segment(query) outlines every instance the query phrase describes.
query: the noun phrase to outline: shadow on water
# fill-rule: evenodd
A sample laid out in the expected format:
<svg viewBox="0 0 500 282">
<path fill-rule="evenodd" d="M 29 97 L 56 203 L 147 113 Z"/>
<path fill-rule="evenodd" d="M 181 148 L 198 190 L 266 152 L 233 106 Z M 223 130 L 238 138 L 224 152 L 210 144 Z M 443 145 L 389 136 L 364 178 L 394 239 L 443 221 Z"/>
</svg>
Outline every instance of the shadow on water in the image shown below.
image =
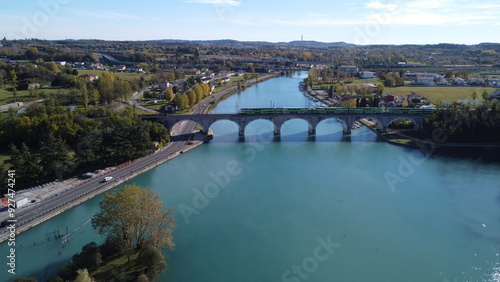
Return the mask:
<svg viewBox="0 0 500 282">
<path fill-rule="evenodd" d="M 275 136 L 271 131 L 269 134 L 264 134 L 243 136 L 239 136 L 235 133 L 220 135 L 215 134 L 213 139 L 208 142 L 213 143 L 232 143 L 239 142 L 237 143 L 252 142 L 281 142 L 285 143 L 300 142 L 341 143 L 346 142 L 374 142 L 379 143 L 384 141 L 382 138 L 376 137 L 369 133 L 359 134 L 354 135 L 352 134 L 343 134 L 342 132 L 323 135 L 310 135 L 303 133 L 289 134 L 279 135 Z"/>
<path fill-rule="evenodd" d="M 484 164 L 495 164 L 500 165 L 500 149 L 483 149 L 451 148 L 447 148 L 445 149 L 437 149 L 430 154 L 427 155 L 432 158 L 436 158 L 446 162 L 465 161 L 473 163 Z M 414 149 L 408 149 L 412 151 L 416 149 Z"/>
<path fill-rule="evenodd" d="M 38 281 L 47 281 L 52 277 L 58 274 L 60 269 L 65 266 L 68 262 L 70 260 L 66 259 L 60 259 L 58 260 L 52 260 L 52 262 L 47 265 L 46 266 L 43 271 L 38 272 L 31 277 L 35 277 Z"/>
</svg>

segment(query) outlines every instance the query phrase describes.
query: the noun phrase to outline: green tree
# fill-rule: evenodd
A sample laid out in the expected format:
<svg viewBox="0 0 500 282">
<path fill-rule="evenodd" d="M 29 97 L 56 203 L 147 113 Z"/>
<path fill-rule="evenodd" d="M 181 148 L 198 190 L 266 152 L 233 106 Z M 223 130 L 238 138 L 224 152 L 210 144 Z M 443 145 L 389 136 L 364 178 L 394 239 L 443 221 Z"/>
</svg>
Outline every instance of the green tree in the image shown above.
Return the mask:
<svg viewBox="0 0 500 282">
<path fill-rule="evenodd" d="M 115 84 L 114 86 L 115 77 L 114 75 L 108 72 L 103 72 L 99 77 L 96 82 L 96 89 L 98 90 L 101 102 L 110 102 L 116 98 L 115 95 Z"/>
<path fill-rule="evenodd" d="M 204 93 L 204 97 L 208 96 L 210 94 L 211 90 L 211 88 L 209 84 L 207 83 L 205 83 L 201 86 L 203 86 Z"/>
<path fill-rule="evenodd" d="M 196 84 L 193 88 L 194 92 L 196 96 L 196 102 L 200 101 L 205 97 L 204 92 L 203 86 L 200 84 Z"/>
<path fill-rule="evenodd" d="M 15 145 L 11 144 L 10 148 L 11 154 L 10 160 L 12 165 L 16 170 L 16 176 L 23 181 L 27 182 L 36 180 L 43 177 L 43 168 L 40 164 L 39 158 L 34 154 L 32 154 L 29 147 L 24 143 L 23 143 L 20 151 Z"/>
<path fill-rule="evenodd" d="M 187 108 L 187 95 L 183 94 L 176 94 L 174 98 L 174 101 L 176 105 L 179 109 L 183 109 Z"/>
<path fill-rule="evenodd" d="M 145 267 L 146 267 L 146 273 L 149 278 L 153 279 L 157 278 L 160 273 L 166 268 L 167 264 L 166 260 L 162 253 L 160 249 L 151 245 L 148 245 L 139 252 L 137 260 L 137 263 Z"/>
<path fill-rule="evenodd" d="M 60 179 L 66 176 L 73 171 L 76 165 L 76 161 L 69 151 L 68 146 L 64 140 L 60 137 L 55 138 L 53 134 L 48 134 L 47 138 L 40 142 L 40 154 L 42 161 L 41 163 L 45 169 L 47 175 L 54 175 Z"/>
<path fill-rule="evenodd" d="M 80 93 L 81 97 L 82 104 L 84 105 L 84 109 L 87 110 L 89 101 L 89 97 L 87 89 L 85 88 L 86 89 L 82 89 Z"/>
<path fill-rule="evenodd" d="M 128 81 L 118 79 L 114 81 L 114 93 L 113 97 L 116 99 L 122 99 L 120 100 L 125 101 L 127 100 L 132 96 L 133 92 L 131 87 Z"/>
<path fill-rule="evenodd" d="M 100 253 L 98 245 L 94 242 L 92 242 L 82 247 L 82 253 L 76 254 L 72 257 L 72 263 L 74 268 L 81 269 L 85 269 L 94 270 L 98 268 L 102 263 L 102 256 Z"/>
<path fill-rule="evenodd" d="M 79 138 L 79 142 L 77 143 L 76 150 L 77 155 L 83 162 L 92 164 L 97 162 L 101 158 L 100 155 L 101 149 L 102 151 L 103 134 L 97 127 L 92 129 L 88 130 L 81 134 Z"/>
<path fill-rule="evenodd" d="M 330 85 L 329 89 L 328 90 L 328 97 L 331 98 L 333 97 L 334 93 L 334 89 L 333 85 Z"/>
<path fill-rule="evenodd" d="M 188 106 L 192 106 L 196 104 L 197 100 L 197 96 L 195 92 L 192 90 L 188 90 L 185 94 L 187 97 L 187 104 Z"/>
<path fill-rule="evenodd" d="M 92 219 L 92 227 L 97 230 L 99 234 L 104 235 L 118 243 L 130 261 L 130 255 L 134 249 L 140 250 L 148 246 L 153 246 L 161 250 L 165 247 L 173 248 L 175 246 L 172 236 L 172 231 L 175 226 L 172 214 L 172 209 L 165 210 L 159 196 L 152 191 L 146 188 L 134 185 L 128 185 L 123 188 L 106 194 L 104 198 L 99 204 L 100 210 Z"/>
<path fill-rule="evenodd" d="M 128 108 L 128 112 L 125 111 L 118 115 L 114 115 L 103 122 L 103 138 L 102 147 L 99 154 L 104 161 L 109 164 L 126 161 L 144 156 L 150 153 L 154 149 L 149 135 L 150 123 L 139 119 L 133 112 L 133 109 Z"/>
<path fill-rule="evenodd" d="M 13 107 L 9 107 L 8 110 L 8 116 L 10 120 L 15 120 L 17 119 L 17 115 L 16 111 Z"/>
<path fill-rule="evenodd" d="M 172 102 L 174 98 L 174 93 L 172 88 L 171 87 L 167 87 L 165 90 L 165 99 L 167 102 L 168 103 Z"/>
<path fill-rule="evenodd" d="M 149 132 L 150 138 L 152 142 L 157 142 L 159 143 L 159 147 L 161 147 L 167 144 L 170 140 L 170 138 L 166 129 L 162 124 L 158 123 L 151 123 Z"/>
<path fill-rule="evenodd" d="M 384 82 L 384 86 L 387 87 L 394 87 L 396 84 L 396 82 L 394 78 L 389 76 L 386 76 Z"/>
<path fill-rule="evenodd" d="M 477 92 L 474 91 L 471 96 L 472 99 L 475 100 L 476 100 L 477 96 Z"/>
<path fill-rule="evenodd" d="M 171 72 L 170 72 L 166 74 L 166 77 L 167 81 L 172 82 L 176 79 L 175 74 Z"/>
<path fill-rule="evenodd" d="M 0 88 L 3 88 L 5 86 L 5 82 L 7 74 L 6 70 L 0 69 Z"/>
<path fill-rule="evenodd" d="M 13 91 L 14 99 L 17 95 L 17 87 L 19 86 L 19 82 L 17 74 L 15 70 L 12 70 L 9 72 L 10 76 L 10 81 L 13 87 Z"/>
<path fill-rule="evenodd" d="M 31 60 L 36 60 L 39 54 L 39 50 L 35 47 L 28 47 L 25 52 L 26 59 Z"/>
<path fill-rule="evenodd" d="M 98 90 L 96 89 L 92 89 L 91 94 L 92 95 L 90 95 L 95 106 L 97 106 L 99 104 L 100 98 L 100 94 Z"/>
<path fill-rule="evenodd" d="M 50 72 L 56 73 L 60 72 L 59 66 L 54 62 L 47 62 L 45 66 L 47 70 L 52 71 Z"/>
<path fill-rule="evenodd" d="M 485 90 L 482 94 L 482 97 L 484 101 L 489 100 L 490 96 L 490 94 Z"/>
<path fill-rule="evenodd" d="M 7 174 L 7 170 L 3 164 L 1 165 L 0 166 L 0 183 L 2 183 L 2 185 L 0 187 L 0 194 L 2 194 L 2 195 L 7 193 L 7 189 L 8 189 L 6 184 L 7 184 L 8 179 Z"/>
<path fill-rule="evenodd" d="M 367 103 L 367 101 L 366 97 L 362 97 L 361 102 L 360 100 L 360 105 L 358 106 L 362 107 L 366 107 Z"/>
<path fill-rule="evenodd" d="M 384 84 L 378 84 L 377 87 L 377 93 L 378 95 L 382 95 L 385 89 L 385 88 Z"/>
</svg>

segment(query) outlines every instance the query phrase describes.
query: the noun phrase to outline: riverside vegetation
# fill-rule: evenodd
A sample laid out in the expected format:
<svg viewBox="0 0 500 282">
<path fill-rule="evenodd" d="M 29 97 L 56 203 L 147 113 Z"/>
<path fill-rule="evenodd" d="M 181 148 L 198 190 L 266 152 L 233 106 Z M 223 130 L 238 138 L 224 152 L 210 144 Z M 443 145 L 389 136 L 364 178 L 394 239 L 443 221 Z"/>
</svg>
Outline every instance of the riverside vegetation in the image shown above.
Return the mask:
<svg viewBox="0 0 500 282">
<path fill-rule="evenodd" d="M 175 227 L 175 220 L 172 209 L 165 209 L 162 202 L 153 190 L 135 185 L 128 185 L 120 189 L 116 189 L 111 193 L 107 193 L 104 198 L 99 204 L 101 210 L 92 217 L 92 226 L 99 234 L 107 236 L 104 244 L 100 246 L 93 242 L 89 243 L 82 248 L 82 252 L 74 255 L 68 265 L 60 269 L 58 275 L 51 277 L 48 281 L 52 282 L 67 281 L 124 281 L 148 281 L 156 279 L 167 266 L 167 262 L 162 252 L 165 248 L 172 249 L 176 246 L 173 240 L 172 232 Z M 33 278 L 19 278 L 15 281 L 38 281 Z"/>
<path fill-rule="evenodd" d="M 133 108 L 127 107 L 116 112 L 102 107 L 98 108 L 80 109 L 69 113 L 66 108 L 57 104 L 57 98 L 48 99 L 44 104 L 37 107 L 31 108 L 29 112 L 21 116 L 13 115 L 8 119 L 0 121 L 0 147 L 10 149 L 10 164 L 17 170 L 18 182 L 22 185 L 35 185 L 46 180 L 69 177 L 89 168 L 100 168 L 121 163 L 147 155 L 156 149 L 168 143 L 170 139 L 166 128 L 160 124 L 141 120 L 134 112 Z M 0 173 L 3 177 L 7 173 Z"/>
</svg>

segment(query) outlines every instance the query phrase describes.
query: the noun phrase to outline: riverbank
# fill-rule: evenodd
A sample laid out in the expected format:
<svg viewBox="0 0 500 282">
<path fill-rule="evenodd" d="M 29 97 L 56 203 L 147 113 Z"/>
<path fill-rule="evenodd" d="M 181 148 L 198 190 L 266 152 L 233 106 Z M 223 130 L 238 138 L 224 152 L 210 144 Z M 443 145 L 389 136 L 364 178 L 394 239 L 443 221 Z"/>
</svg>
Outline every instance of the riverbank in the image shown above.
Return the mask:
<svg viewBox="0 0 500 282">
<path fill-rule="evenodd" d="M 256 80 L 253 79 L 244 83 L 244 85 L 243 83 L 244 89 L 239 89 L 235 87 L 230 89 L 224 90 L 220 92 L 213 94 L 217 97 L 213 100 L 213 103 L 209 103 L 207 107 L 203 110 L 203 113 L 208 113 L 218 105 L 218 103 L 230 97 L 235 94 L 239 93 L 245 89 L 249 87 L 253 86 L 257 84 L 279 76 L 280 75 L 275 73 L 273 74 L 267 74 L 261 77 L 260 77 Z M 208 98 L 204 98 L 207 99 L 208 101 Z"/>
<path fill-rule="evenodd" d="M 48 199 L 59 196 L 63 194 L 79 187 L 89 181 L 101 179 L 103 175 L 112 172 L 120 174 L 120 170 L 124 170 L 122 175 L 118 177 L 114 177 L 112 181 L 107 182 L 85 192 L 81 195 L 73 199 L 66 204 L 54 207 L 43 213 L 24 221 L 20 221 L 16 222 L 15 234 L 19 234 L 48 220 L 68 210 L 81 204 L 86 201 L 111 189 L 145 172 L 197 147 L 212 139 L 212 135 L 204 135 L 196 131 L 193 135 L 192 141 L 188 141 L 182 148 L 171 153 L 164 157 L 160 157 L 159 154 L 169 149 L 170 144 L 164 148 L 151 155 L 135 160 L 134 162 L 149 160 L 146 164 L 131 171 L 124 171 L 130 167 L 128 165 L 117 169 L 111 168 L 106 169 L 104 174 L 100 174 L 92 179 L 85 181 L 74 179 L 67 180 L 74 185 L 71 188 L 66 185 L 60 185 L 56 187 L 48 187 L 46 188 L 50 195 L 47 195 Z M 28 212 L 32 208 L 40 207 L 43 201 L 16 209 L 16 213 L 20 214 Z M 9 239 L 10 233 L 5 230 L 0 235 L 0 243 Z M 3 211 L 1 215 L 2 221 L 7 219 L 8 215 L 7 211 Z M 43 193 L 43 188 L 38 192 Z"/>
<path fill-rule="evenodd" d="M 432 138 L 430 137 L 423 139 L 412 137 L 403 133 L 398 131 L 390 132 L 381 132 L 378 128 L 376 123 L 367 119 L 361 119 L 360 122 L 374 132 L 386 142 L 393 145 L 402 146 L 412 148 L 416 148 L 421 149 L 425 147 L 431 147 L 435 149 L 447 149 L 451 150 L 464 149 L 471 149 L 475 150 L 479 149 L 494 150 L 500 150 L 500 144 L 484 143 L 440 143 L 434 142 Z M 445 136 L 439 136 L 439 139 L 441 139 Z"/>
<path fill-rule="evenodd" d="M 140 161 L 150 160 L 144 165 L 132 171 L 127 171 L 121 174 L 121 170 L 130 170 L 130 166 L 126 166 L 118 168 L 109 168 L 100 173 L 95 177 L 89 180 L 83 181 L 75 178 L 62 182 L 55 182 L 42 188 L 37 190 L 33 199 L 37 199 L 35 203 L 31 203 L 27 206 L 16 209 L 17 215 L 22 215 L 28 213 L 32 209 L 40 208 L 44 203 L 42 196 L 46 199 L 62 198 L 65 193 L 71 192 L 90 182 L 96 182 L 96 186 L 71 199 L 66 203 L 48 207 L 43 211 L 25 220 L 20 220 L 16 222 L 15 234 L 19 234 L 48 220 L 66 211 L 83 203 L 88 200 L 113 188 L 155 167 L 164 163 L 205 143 L 212 139 L 212 134 L 204 135 L 195 130 L 191 141 L 187 141 L 184 146 L 170 153 L 165 156 L 161 156 L 163 152 L 169 149 L 174 144 L 172 143 L 151 155 L 133 161 L 134 164 Z M 237 89 L 229 89 L 214 94 L 217 100 L 211 107 L 204 107 L 203 112 L 209 112 L 219 102 L 241 91 Z M 249 81 L 244 84 L 246 88 L 273 78 L 278 77 L 278 74 L 268 74 L 255 80 Z M 112 181 L 97 184 L 97 180 L 110 172 L 120 175 L 119 177 L 114 177 Z M 11 235 L 5 227 L 0 234 L 0 243 L 8 240 Z M 7 210 L 3 210 L 0 214 L 0 223 L 8 218 Z M 198 103 L 197 107 L 192 110 L 195 111 L 210 99 L 208 97 L 203 101 Z"/>
</svg>

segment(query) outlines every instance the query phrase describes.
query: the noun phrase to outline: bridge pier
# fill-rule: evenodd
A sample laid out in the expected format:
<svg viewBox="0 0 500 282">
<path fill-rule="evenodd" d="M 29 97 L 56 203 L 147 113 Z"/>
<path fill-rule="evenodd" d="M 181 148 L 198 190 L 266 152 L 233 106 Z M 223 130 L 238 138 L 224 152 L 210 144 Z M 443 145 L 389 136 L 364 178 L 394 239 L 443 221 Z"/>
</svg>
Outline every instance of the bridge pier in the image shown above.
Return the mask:
<svg viewBox="0 0 500 282">
<path fill-rule="evenodd" d="M 347 136 L 352 132 L 352 126 L 357 120 L 365 118 L 377 121 L 379 131 L 385 131 L 388 125 L 392 122 L 399 119 L 410 119 L 415 125 L 414 130 L 421 130 L 424 126 L 425 112 L 389 113 L 391 112 L 368 112 L 366 113 L 357 111 L 354 113 L 329 113 L 283 114 L 278 115 L 268 114 L 210 114 L 188 115 L 149 115 L 141 116 L 141 118 L 158 122 L 163 124 L 170 132 L 173 126 L 178 123 L 189 122 L 194 122 L 201 126 L 203 134 L 207 134 L 209 129 L 212 124 L 220 120 L 230 120 L 238 125 L 238 133 L 241 138 L 245 136 L 244 128 L 250 123 L 256 120 L 268 120 L 274 124 L 274 136 L 281 136 L 281 128 L 284 123 L 292 119 L 302 119 L 309 123 L 308 130 L 309 136 L 316 136 L 316 127 L 322 120 L 334 118 L 341 122 L 343 126 L 343 133 Z"/>
<path fill-rule="evenodd" d="M 274 129 L 274 136 L 280 136 L 281 134 L 281 132 L 280 127 L 275 126 Z"/>
</svg>

